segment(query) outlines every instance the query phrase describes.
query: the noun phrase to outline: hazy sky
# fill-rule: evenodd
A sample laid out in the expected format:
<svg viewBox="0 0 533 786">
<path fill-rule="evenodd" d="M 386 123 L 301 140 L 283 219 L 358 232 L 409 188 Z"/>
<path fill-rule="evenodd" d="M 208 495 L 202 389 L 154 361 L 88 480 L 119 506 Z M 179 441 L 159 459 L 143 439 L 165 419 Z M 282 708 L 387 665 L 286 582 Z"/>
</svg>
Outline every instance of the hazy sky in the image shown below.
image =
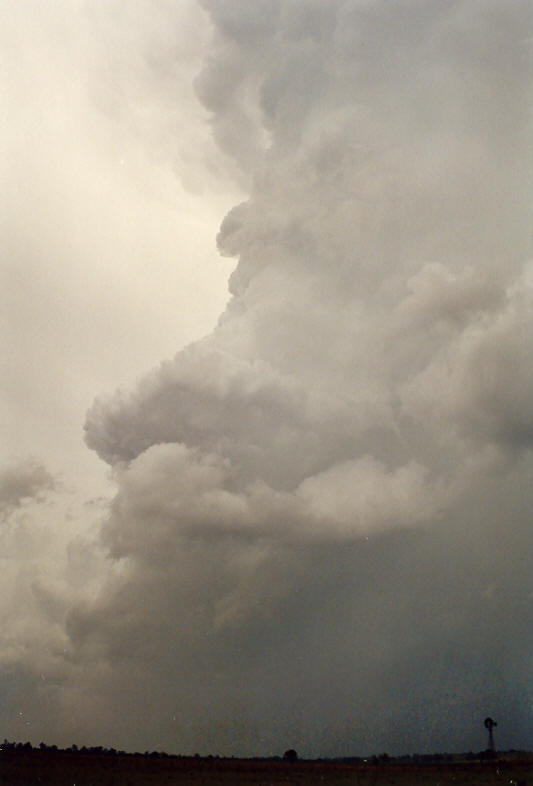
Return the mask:
<svg viewBox="0 0 533 786">
<path fill-rule="evenodd" d="M 303 756 L 478 749 L 486 746 L 485 716 L 495 717 L 497 746 L 533 748 L 533 367 L 532 162 L 531 145 L 533 9 L 529 0 L 114 0 L 4 0 L 0 12 L 3 59 L 1 329 L 4 348 L 1 391 L 0 734 L 9 738 L 191 753 L 274 754 L 294 746 Z"/>
</svg>

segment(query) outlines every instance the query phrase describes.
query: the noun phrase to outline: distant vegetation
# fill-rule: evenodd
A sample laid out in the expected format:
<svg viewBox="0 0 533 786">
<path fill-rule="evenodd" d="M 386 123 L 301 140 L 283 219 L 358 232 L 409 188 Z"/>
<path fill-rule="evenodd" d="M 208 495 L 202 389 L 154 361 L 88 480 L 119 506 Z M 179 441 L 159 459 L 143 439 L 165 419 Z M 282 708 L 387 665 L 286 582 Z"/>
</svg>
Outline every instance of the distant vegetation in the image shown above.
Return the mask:
<svg viewBox="0 0 533 786">
<path fill-rule="evenodd" d="M 359 756 L 331 757 L 302 760 L 303 761 L 330 762 L 349 764 L 366 764 L 373 766 L 392 764 L 434 764 L 462 761 L 481 761 L 500 758 L 528 758 L 533 757 L 533 753 L 528 751 L 521 751 L 513 749 L 497 753 L 489 749 L 478 752 L 416 754 L 409 754 L 393 757 L 385 753 L 375 754 L 365 757 Z M 66 748 L 60 748 L 54 744 L 50 745 L 40 741 L 39 746 L 34 746 L 29 742 L 10 742 L 6 738 L 0 746 L 0 751 L 35 751 L 52 753 L 115 756 L 185 759 L 211 759 L 234 760 L 239 757 L 230 757 L 210 754 L 202 757 L 197 753 L 193 755 L 172 754 L 162 751 L 129 752 L 101 746 L 78 746 L 74 744 Z M 297 751 L 291 748 L 286 750 L 282 756 L 256 756 L 245 759 L 249 761 L 275 761 L 294 762 L 300 760 Z"/>
<path fill-rule="evenodd" d="M 494 786 L 533 783 L 533 755 L 525 752 L 510 751 L 489 755 L 484 751 L 478 753 L 452 754 L 446 753 L 420 754 L 392 757 L 384 753 L 367 757 L 351 757 L 310 760 L 301 759 L 292 747 L 279 756 L 242 759 L 231 757 L 168 754 L 159 750 L 131 753 L 101 746 L 90 747 L 73 745 L 64 749 L 42 742 L 35 748 L 31 744 L 5 741 L 0 747 L 0 783 L 13 786 L 158 786 L 262 786 L 267 783 L 271 786 L 381 786 L 419 786 L 439 783 L 443 786 Z"/>
</svg>

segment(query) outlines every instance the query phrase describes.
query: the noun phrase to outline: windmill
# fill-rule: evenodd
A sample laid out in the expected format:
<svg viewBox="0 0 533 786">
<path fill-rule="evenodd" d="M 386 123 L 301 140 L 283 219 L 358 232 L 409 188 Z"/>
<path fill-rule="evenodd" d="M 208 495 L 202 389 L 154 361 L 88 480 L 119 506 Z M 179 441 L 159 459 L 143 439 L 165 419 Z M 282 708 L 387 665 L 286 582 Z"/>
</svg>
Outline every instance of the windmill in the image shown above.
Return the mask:
<svg viewBox="0 0 533 786">
<path fill-rule="evenodd" d="M 493 734 L 493 729 L 497 724 L 491 717 L 487 717 L 484 722 L 484 726 L 488 731 L 488 750 L 493 753 L 495 752 L 495 748 Z"/>
</svg>

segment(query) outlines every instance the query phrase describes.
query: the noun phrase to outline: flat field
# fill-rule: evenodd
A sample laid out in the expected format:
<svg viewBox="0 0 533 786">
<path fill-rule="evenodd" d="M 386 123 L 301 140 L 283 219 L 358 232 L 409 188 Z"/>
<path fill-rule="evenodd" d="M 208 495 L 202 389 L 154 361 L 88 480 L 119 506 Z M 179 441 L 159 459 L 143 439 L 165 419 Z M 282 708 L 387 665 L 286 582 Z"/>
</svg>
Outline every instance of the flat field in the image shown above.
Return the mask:
<svg viewBox="0 0 533 786">
<path fill-rule="evenodd" d="M 374 766 L 327 762 L 300 761 L 293 763 L 278 761 L 168 757 L 162 758 L 132 755 L 107 755 L 60 752 L 54 752 L 28 751 L 0 751 L 0 785 L 5 786 L 244 786 L 380 786 L 501 786 L 533 786 L 533 760 L 483 763 L 475 762 L 417 765 L 390 764 Z"/>
</svg>

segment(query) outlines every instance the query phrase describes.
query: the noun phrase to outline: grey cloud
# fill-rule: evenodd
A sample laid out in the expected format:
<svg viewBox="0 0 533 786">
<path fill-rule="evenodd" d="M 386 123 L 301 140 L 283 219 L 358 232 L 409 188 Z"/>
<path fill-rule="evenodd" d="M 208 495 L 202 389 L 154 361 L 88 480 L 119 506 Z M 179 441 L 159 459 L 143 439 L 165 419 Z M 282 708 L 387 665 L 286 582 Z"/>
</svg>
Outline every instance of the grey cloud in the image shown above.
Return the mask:
<svg viewBox="0 0 533 786">
<path fill-rule="evenodd" d="M 528 262 L 531 218 L 530 87 L 527 40 L 533 21 L 530 3 L 470 2 L 444 4 L 427 0 L 247 3 L 203 0 L 214 32 L 196 88 L 210 115 L 214 138 L 249 183 L 249 199 L 228 213 L 218 236 L 220 250 L 239 259 L 230 282 L 232 297 L 213 332 L 148 373 L 132 390 L 96 400 L 86 417 L 86 443 L 112 466 L 118 489 L 100 538 L 110 557 L 100 584 L 64 612 L 71 673 L 61 701 L 81 735 L 116 734 L 120 745 L 245 754 L 278 752 L 290 744 L 307 754 L 483 747 L 482 720 L 489 713 L 501 718 L 501 747 L 527 745 L 530 709 L 531 587 L 530 563 L 531 379 L 528 345 L 532 300 Z"/>
<path fill-rule="evenodd" d="M 40 498 L 55 487 L 56 483 L 53 477 L 39 461 L 30 458 L 30 460 L 5 467 L 0 472 L 0 513 L 5 514 L 19 507 L 26 501 Z"/>
<path fill-rule="evenodd" d="M 481 314 L 467 325 L 441 354 L 436 354 L 427 368 L 411 381 L 405 391 L 404 404 L 409 411 L 427 411 L 435 406 L 442 419 L 454 424 L 461 431 L 476 441 L 493 442 L 516 450 L 529 449 L 531 444 L 533 416 L 530 405 L 533 389 L 528 337 L 531 333 L 531 274 L 528 265 L 522 276 L 512 282 L 497 311 Z M 456 358 L 451 364 L 450 357 Z"/>
<path fill-rule="evenodd" d="M 93 534 L 75 534 L 71 519 L 75 514 L 75 507 L 65 494 L 63 484 L 55 480 L 49 471 L 36 460 L 28 460 L 8 467 L 1 472 L 1 508 L 2 552 L 0 558 L 0 687 L 3 723 L 9 736 L 38 742 L 47 735 L 47 718 L 55 718 L 59 728 L 68 729 L 70 709 L 65 713 L 62 708 L 76 683 L 76 667 L 65 623 L 70 607 L 96 595 L 109 573 L 104 560 L 104 555 Z"/>
</svg>

